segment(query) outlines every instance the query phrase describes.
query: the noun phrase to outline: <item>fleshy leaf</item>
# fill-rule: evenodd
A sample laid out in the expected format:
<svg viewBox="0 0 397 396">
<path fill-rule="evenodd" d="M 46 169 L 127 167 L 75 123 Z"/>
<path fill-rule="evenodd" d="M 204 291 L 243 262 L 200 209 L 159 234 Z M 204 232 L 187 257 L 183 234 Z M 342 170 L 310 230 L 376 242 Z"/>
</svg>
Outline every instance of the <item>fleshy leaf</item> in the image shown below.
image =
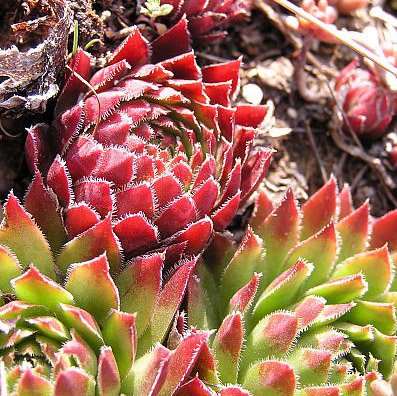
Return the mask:
<svg viewBox="0 0 397 396">
<path fill-rule="evenodd" d="M 33 221 L 29 215 L 23 208 L 16 197 L 11 193 L 7 201 L 4 206 L 4 211 L 5 217 L 0 227 L 0 243 L 10 248 L 17 257 L 22 267 L 25 268 L 32 263 L 45 275 L 56 278 L 53 260 L 49 245 L 44 236 L 40 230 Z"/>
<path fill-rule="evenodd" d="M 111 273 L 117 273 L 120 268 L 121 262 L 121 257 L 118 242 L 112 230 L 110 217 L 108 217 L 88 230 L 78 236 L 66 244 L 61 251 L 57 259 L 57 264 L 62 271 L 66 272 L 70 264 L 91 260 L 96 257 L 105 252 L 109 261 Z"/>
<path fill-rule="evenodd" d="M 0 280 L 0 290 L 3 292 L 11 292 L 12 290 L 10 282 L 13 279 L 17 277 L 21 274 L 22 270 L 17 258 L 15 256 L 7 247 L 0 245 L 0 271 L 1 275 Z"/>
<path fill-rule="evenodd" d="M 254 395 L 279 396 L 293 396 L 297 385 L 295 374 L 293 368 L 287 363 L 274 360 L 266 360 L 252 365 L 248 370 L 243 381 L 243 387 Z"/>
<path fill-rule="evenodd" d="M 244 332 L 241 312 L 237 312 L 228 315 L 223 321 L 217 332 L 212 346 L 217 362 L 220 380 L 224 383 L 235 383 L 237 379 L 239 365 L 240 355 L 244 339 Z"/>
<path fill-rule="evenodd" d="M 337 205 L 337 186 L 335 177 L 331 177 L 329 181 L 308 200 L 302 207 L 302 212 L 303 216 L 301 234 L 301 241 L 316 233 L 333 220 L 335 220 L 335 216 Z"/>
<path fill-rule="evenodd" d="M 169 329 L 173 318 L 177 309 L 178 309 L 187 288 L 188 282 L 196 264 L 196 260 L 194 259 L 183 264 L 178 268 L 165 285 L 159 296 L 158 301 L 153 313 L 151 323 L 140 339 L 138 345 L 138 349 L 140 353 L 144 352 L 152 345 L 156 342 L 161 342 Z"/>
<path fill-rule="evenodd" d="M 109 273 L 109 265 L 105 254 L 86 262 L 74 264 L 69 268 L 65 285 L 65 289 L 69 291 L 74 297 L 77 306 L 92 314 L 99 323 L 102 323 L 109 314 L 112 309 L 119 309 L 119 298 L 117 289 Z M 97 301 L 101 301 L 100 305 Z"/>
<path fill-rule="evenodd" d="M 246 345 L 241 366 L 242 371 L 247 369 L 249 365 L 255 362 L 271 356 L 277 357 L 281 357 L 290 350 L 294 343 L 299 331 L 299 323 L 297 315 L 291 312 L 277 312 L 263 318 L 255 327 L 247 337 Z"/>
<path fill-rule="evenodd" d="M 72 294 L 65 290 L 60 285 L 44 275 L 43 275 L 32 265 L 26 272 L 11 282 L 16 296 L 21 300 L 32 304 L 36 304 L 45 306 L 52 310 L 57 311 L 60 303 L 70 304 L 74 304 L 74 300 Z"/>
<path fill-rule="evenodd" d="M 297 244 L 298 240 L 299 214 L 292 191 L 288 190 L 285 197 L 280 206 L 276 208 L 258 228 L 258 234 L 263 239 L 266 252 L 263 283 L 268 284 L 282 272 L 282 265 L 288 252 Z"/>
<path fill-rule="evenodd" d="M 368 290 L 365 296 L 366 299 L 371 299 L 386 291 L 390 284 L 392 279 L 392 267 L 391 260 L 388 253 L 387 246 L 379 249 L 358 254 L 357 255 L 346 260 L 337 267 L 333 275 L 334 278 L 361 273 L 363 274 L 368 283 Z"/>
<path fill-rule="evenodd" d="M 137 312 L 136 325 L 139 337 L 147 327 L 156 305 L 160 292 L 162 281 L 162 269 L 164 261 L 164 255 L 155 252 L 155 254 L 135 259 L 127 265 L 127 266 L 117 278 L 116 282 L 119 289 L 120 296 L 121 310 L 128 312 Z"/>
<path fill-rule="evenodd" d="M 98 360 L 97 387 L 99 396 L 118 396 L 120 391 L 121 384 L 120 381 L 120 377 L 116 361 L 113 354 L 111 347 L 102 347 L 100 353 Z"/>
<path fill-rule="evenodd" d="M 66 395 L 71 396 L 95 396 L 95 384 L 92 378 L 82 370 L 77 368 L 70 368 L 70 369 L 62 371 L 57 378 L 54 391 L 54 396 L 62 396 Z"/>
<path fill-rule="evenodd" d="M 342 243 L 341 244 L 338 256 L 338 263 L 365 250 L 366 244 L 368 239 L 369 215 L 368 201 L 359 208 L 357 210 L 346 216 L 337 224 L 336 228 L 341 238 Z"/>
<path fill-rule="evenodd" d="M 296 298 L 303 283 L 309 277 L 312 270 L 312 265 L 300 260 L 298 260 L 292 267 L 283 273 L 271 283 L 261 296 L 253 310 L 253 317 L 256 323 L 264 316 L 269 313 L 278 309 L 286 307 L 292 303 Z"/>
<path fill-rule="evenodd" d="M 25 197 L 25 208 L 33 217 L 40 228 L 46 236 L 48 240 L 53 252 L 58 252 L 67 239 L 66 233 L 64 227 L 56 202 L 44 185 L 42 177 L 40 173 L 36 172 Z"/>
<path fill-rule="evenodd" d="M 307 290 L 306 295 L 312 295 L 324 297 L 328 303 L 347 303 L 355 299 L 363 296 L 368 291 L 368 285 L 361 273 L 358 274 L 336 278 L 320 285 Z"/>
<path fill-rule="evenodd" d="M 105 343 L 111 347 L 114 355 L 121 378 L 122 379 L 129 373 L 134 362 L 137 345 L 137 335 L 135 325 L 135 315 L 121 312 L 119 311 L 113 311 L 111 315 L 104 324 L 103 330 L 102 332 Z"/>
<path fill-rule="evenodd" d="M 310 277 L 305 284 L 305 289 L 319 284 L 327 280 L 335 262 L 337 251 L 337 239 L 333 223 L 331 223 L 316 234 L 310 237 L 296 246 L 288 256 L 285 266 L 288 267 L 296 262 L 299 258 L 304 259 L 313 264 L 314 268 Z"/>
<path fill-rule="evenodd" d="M 222 277 L 221 294 L 226 305 L 232 296 L 240 289 L 249 282 L 256 271 L 260 271 L 263 260 L 262 256 L 263 252 L 261 240 L 256 236 L 249 227 L 238 249 L 226 268 Z"/>
<path fill-rule="evenodd" d="M 169 358 L 168 365 L 168 372 L 164 383 L 158 395 L 161 396 L 165 396 L 172 395 L 175 391 L 180 383 L 186 379 L 190 374 L 198 357 L 201 347 L 208 339 L 209 335 L 206 331 L 202 333 L 194 333 L 183 339 L 175 351 L 172 352 Z"/>
<path fill-rule="evenodd" d="M 41 376 L 34 373 L 32 369 L 27 369 L 24 373 L 19 381 L 16 391 L 19 396 L 48 396 L 52 395 L 52 386 L 50 382 L 46 379 Z"/>
</svg>

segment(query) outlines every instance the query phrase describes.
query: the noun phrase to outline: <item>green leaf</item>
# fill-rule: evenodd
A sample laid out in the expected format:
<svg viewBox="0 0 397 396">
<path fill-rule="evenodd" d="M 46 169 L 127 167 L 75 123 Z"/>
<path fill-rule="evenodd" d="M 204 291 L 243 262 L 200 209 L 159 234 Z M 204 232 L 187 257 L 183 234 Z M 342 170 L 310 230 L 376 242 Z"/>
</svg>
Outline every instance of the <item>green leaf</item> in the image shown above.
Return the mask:
<svg viewBox="0 0 397 396">
<path fill-rule="evenodd" d="M 154 254 L 137 258 L 130 262 L 117 278 L 116 283 L 118 287 L 120 295 L 120 303 L 122 311 L 133 313 L 137 313 L 136 327 L 137 327 L 138 336 L 142 335 L 144 331 L 147 327 L 154 311 L 160 294 L 162 279 L 162 269 L 164 261 L 164 255 L 159 253 Z"/>
<path fill-rule="evenodd" d="M 109 345 L 112 349 L 122 379 L 129 373 L 134 362 L 137 345 L 137 335 L 135 325 L 135 315 L 117 311 L 113 311 L 111 315 L 104 325 L 102 333 L 106 345 Z"/>
<path fill-rule="evenodd" d="M 312 265 L 301 260 L 298 260 L 293 266 L 283 273 L 271 283 L 261 296 L 253 310 L 253 317 L 255 324 L 267 314 L 282 308 L 287 307 L 297 300 L 297 296 L 302 285 L 309 276 L 313 268 Z"/>
<path fill-rule="evenodd" d="M 72 294 L 60 286 L 60 285 L 49 278 L 43 275 L 32 265 L 26 272 L 11 282 L 15 293 L 18 298 L 19 299 L 28 303 L 42 305 L 50 309 L 55 312 L 57 312 L 61 303 L 70 304 L 74 304 L 74 300 Z"/>
<path fill-rule="evenodd" d="M 1 272 L 0 281 L 0 291 L 9 293 L 12 292 L 11 280 L 17 277 L 22 273 L 22 269 L 16 257 L 7 247 L 0 245 L 0 274 Z"/>
<path fill-rule="evenodd" d="M 4 211 L 5 217 L 0 227 L 0 244 L 8 247 L 17 257 L 21 266 L 24 268 L 33 263 L 43 274 L 48 276 L 53 279 L 56 279 L 55 269 L 52 254 L 48 243 L 43 234 L 34 222 L 30 216 L 21 205 L 16 197 L 11 192 L 4 207 Z"/>
<path fill-rule="evenodd" d="M 77 306 L 85 310 L 94 316 L 98 323 L 102 323 L 108 316 L 112 309 L 119 309 L 119 300 L 118 291 L 109 273 L 109 265 L 105 254 L 100 256 L 89 261 L 72 265 L 69 270 L 65 287 L 74 297 Z"/>
</svg>

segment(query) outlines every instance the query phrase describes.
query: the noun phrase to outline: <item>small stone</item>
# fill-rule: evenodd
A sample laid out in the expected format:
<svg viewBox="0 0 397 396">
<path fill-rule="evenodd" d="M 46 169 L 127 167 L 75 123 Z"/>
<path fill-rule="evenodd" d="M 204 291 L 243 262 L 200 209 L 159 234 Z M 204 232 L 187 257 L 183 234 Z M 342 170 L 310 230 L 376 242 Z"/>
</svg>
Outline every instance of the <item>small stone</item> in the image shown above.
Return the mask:
<svg viewBox="0 0 397 396">
<path fill-rule="evenodd" d="M 242 95 L 246 101 L 254 105 L 259 105 L 262 101 L 264 95 L 262 90 L 258 85 L 251 83 L 244 86 L 243 85 L 242 91 Z"/>
</svg>

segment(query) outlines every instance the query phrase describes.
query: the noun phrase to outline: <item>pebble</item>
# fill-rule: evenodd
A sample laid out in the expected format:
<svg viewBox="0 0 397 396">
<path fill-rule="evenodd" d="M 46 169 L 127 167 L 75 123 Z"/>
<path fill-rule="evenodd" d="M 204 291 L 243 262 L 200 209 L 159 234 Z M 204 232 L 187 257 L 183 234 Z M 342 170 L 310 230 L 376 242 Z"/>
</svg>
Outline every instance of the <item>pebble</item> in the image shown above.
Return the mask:
<svg viewBox="0 0 397 396">
<path fill-rule="evenodd" d="M 258 85 L 251 83 L 244 86 L 243 85 L 242 91 L 242 95 L 246 101 L 254 105 L 258 105 L 262 102 L 264 94 L 262 90 Z"/>
</svg>

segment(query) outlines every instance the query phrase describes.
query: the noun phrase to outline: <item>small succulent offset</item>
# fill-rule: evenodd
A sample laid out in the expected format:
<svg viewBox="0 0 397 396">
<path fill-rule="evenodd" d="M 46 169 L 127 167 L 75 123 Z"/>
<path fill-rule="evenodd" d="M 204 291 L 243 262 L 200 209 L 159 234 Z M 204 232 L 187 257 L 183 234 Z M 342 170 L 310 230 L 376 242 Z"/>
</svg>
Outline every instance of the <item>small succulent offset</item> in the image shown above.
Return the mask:
<svg viewBox="0 0 397 396">
<path fill-rule="evenodd" d="M 342 70 L 335 83 L 335 90 L 337 94 L 337 98 L 346 116 L 349 128 L 360 137 L 371 140 L 379 138 L 385 135 L 393 117 L 396 113 L 397 96 L 378 75 L 375 70 L 360 68 L 358 59 L 355 59 Z"/>
<path fill-rule="evenodd" d="M 226 35 L 225 29 L 239 21 L 246 19 L 252 6 L 252 0 L 161 0 L 162 6 L 169 5 L 173 7 L 172 11 L 163 19 L 167 24 L 167 20 L 172 25 L 181 19 L 185 14 L 189 22 L 189 30 L 194 40 L 202 44 L 209 43 L 222 38 Z"/>
<path fill-rule="evenodd" d="M 140 11 L 140 13 L 154 19 L 158 17 L 165 16 L 171 13 L 174 7 L 170 4 L 161 4 L 161 0 L 150 0 L 146 2 L 145 1 L 144 6 L 141 6 Z"/>
</svg>

